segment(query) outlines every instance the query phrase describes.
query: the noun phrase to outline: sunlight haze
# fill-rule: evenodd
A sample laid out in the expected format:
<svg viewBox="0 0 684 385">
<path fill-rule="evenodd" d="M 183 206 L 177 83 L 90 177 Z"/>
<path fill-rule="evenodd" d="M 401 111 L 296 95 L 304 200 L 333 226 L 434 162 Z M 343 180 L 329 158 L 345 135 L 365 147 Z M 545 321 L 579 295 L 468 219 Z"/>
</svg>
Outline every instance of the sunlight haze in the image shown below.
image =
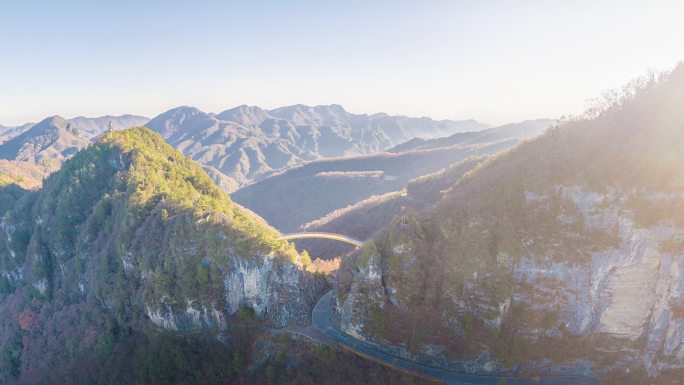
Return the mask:
<svg viewBox="0 0 684 385">
<path fill-rule="evenodd" d="M 171 0 L 0 0 L 0 385 L 437 385 L 684 385 L 684 1 L 328 0 L 249 1 Z"/>
<path fill-rule="evenodd" d="M 581 113 L 589 99 L 650 70 L 668 70 L 684 57 L 684 3 L 675 1 L 654 1 L 647 4 L 628 1 L 571 2 L 459 1 L 231 2 L 122 1 L 114 2 L 63 1 L 59 2 L 13 1 L 0 3 L 0 64 L 0 124 L 15 125 L 57 114 L 67 117 L 130 113 L 151 116 L 180 105 L 190 105 L 214 113 L 243 103 L 268 108 L 300 103 L 311 105 L 336 103 L 355 113 L 381 112 L 446 119 L 474 119 L 492 124 Z"/>
</svg>

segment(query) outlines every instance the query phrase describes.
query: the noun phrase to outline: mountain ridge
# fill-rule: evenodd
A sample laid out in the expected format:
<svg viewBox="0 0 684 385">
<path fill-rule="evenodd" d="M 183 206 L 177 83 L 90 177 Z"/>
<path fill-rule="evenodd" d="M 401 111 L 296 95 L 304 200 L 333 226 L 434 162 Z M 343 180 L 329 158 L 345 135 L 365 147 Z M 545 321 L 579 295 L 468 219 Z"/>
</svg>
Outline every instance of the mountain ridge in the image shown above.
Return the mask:
<svg viewBox="0 0 684 385">
<path fill-rule="evenodd" d="M 325 216 L 334 211 L 356 203 L 375 195 L 379 195 L 403 189 L 411 179 L 432 173 L 473 156 L 488 155 L 513 147 L 525 138 L 518 137 L 518 132 L 511 132 L 512 137 L 495 138 L 490 142 L 486 142 L 483 135 L 482 140 L 471 143 L 454 143 L 449 139 L 434 139 L 435 144 L 445 143 L 444 147 L 407 149 L 406 151 L 386 152 L 317 160 L 266 173 L 263 179 L 235 191 L 232 196 L 235 201 L 256 212 L 281 231 L 290 232 L 298 230 L 300 226 Z M 520 126 L 528 128 L 527 134 L 532 135 L 543 131 L 549 121 L 542 121 L 534 123 L 521 123 Z M 479 134 L 475 133 L 463 134 L 470 136 Z M 306 202 L 306 206 L 299 203 Z"/>
<path fill-rule="evenodd" d="M 309 106 L 301 105 L 286 106 L 269 110 L 254 106 L 241 105 L 218 113 L 206 113 L 194 107 L 182 106 L 167 111 L 152 119 L 147 126 L 160 133 L 170 143 L 201 164 L 212 167 L 233 179 L 239 187 L 261 178 L 274 170 L 317 159 L 356 154 L 365 154 L 380 151 L 415 137 L 428 137 L 444 136 L 459 130 L 483 128 L 487 126 L 474 121 L 437 121 L 427 118 L 413 118 L 383 114 L 366 115 L 349 113 L 338 105 Z"/>
<path fill-rule="evenodd" d="M 108 130 L 110 122 L 112 130 L 118 130 L 134 126 L 138 126 L 150 119 L 133 115 L 112 116 L 108 115 L 95 118 L 89 118 L 81 116 L 69 119 L 56 115 L 44 119 L 36 124 L 28 123 L 20 126 L 7 128 L 0 132 L 0 138 L 6 139 L 0 146 L 0 158 L 9 160 L 26 161 L 37 163 L 60 163 L 82 148 L 88 145 L 94 138 Z"/>
<path fill-rule="evenodd" d="M 684 218 L 680 209 L 684 205 L 684 158 L 680 149 L 684 147 L 684 64 L 665 75 L 642 78 L 627 86 L 624 92 L 587 115 L 561 122 L 544 134 L 502 154 L 491 157 L 448 188 L 437 206 L 403 217 L 398 217 L 349 259 L 344 259 L 335 284 L 336 321 L 343 331 L 403 356 L 450 368 L 491 373 L 559 373 L 597 376 L 611 384 L 679 384 L 684 363 L 684 321 L 681 303 L 684 296 Z"/>
<path fill-rule="evenodd" d="M 82 137 L 68 126 L 68 122 L 64 118 L 57 116 L 49 117 L 34 125 L 22 133 L 0 145 L 0 158 L 9 160 L 28 161 L 36 163 L 56 161 L 60 162 L 77 152 L 80 148 L 84 147 L 91 142 Z"/>
</svg>

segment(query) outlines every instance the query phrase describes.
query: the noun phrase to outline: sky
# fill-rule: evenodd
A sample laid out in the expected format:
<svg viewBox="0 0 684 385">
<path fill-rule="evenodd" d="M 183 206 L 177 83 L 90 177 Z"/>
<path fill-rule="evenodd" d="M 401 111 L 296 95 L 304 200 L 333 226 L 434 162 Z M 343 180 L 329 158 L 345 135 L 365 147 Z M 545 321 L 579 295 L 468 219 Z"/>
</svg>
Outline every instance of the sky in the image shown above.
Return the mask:
<svg viewBox="0 0 684 385">
<path fill-rule="evenodd" d="M 15 125 L 57 114 L 65 117 L 131 113 L 152 116 L 181 105 L 191 105 L 207 112 L 218 112 L 244 103 L 269 108 L 295 104 L 340 104 L 355 114 L 380 112 L 445 119 L 475 119 L 492 124 L 581 113 L 588 105 L 588 100 L 652 70 L 668 70 L 684 58 L 684 1 L 479 1 L 325 0 L 303 1 L 181 1 L 167 0 L 67 1 L 0 0 L 0 124 Z"/>
</svg>

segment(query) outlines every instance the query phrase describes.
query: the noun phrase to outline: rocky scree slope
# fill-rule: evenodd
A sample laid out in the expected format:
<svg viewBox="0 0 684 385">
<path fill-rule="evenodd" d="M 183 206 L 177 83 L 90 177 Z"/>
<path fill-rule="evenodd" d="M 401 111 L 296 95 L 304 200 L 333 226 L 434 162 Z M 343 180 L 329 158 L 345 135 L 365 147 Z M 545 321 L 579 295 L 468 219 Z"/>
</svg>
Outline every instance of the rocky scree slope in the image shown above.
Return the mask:
<svg viewBox="0 0 684 385">
<path fill-rule="evenodd" d="M 280 326 L 307 320 L 316 297 L 325 285 L 320 278 L 305 273 L 297 252 L 286 243 L 275 240 L 279 234 L 245 214 L 217 187 L 200 167 L 164 142 L 161 136 L 145 128 L 133 128 L 103 135 L 98 141 L 65 162 L 61 170 L 47 178 L 42 189 L 24 193 L 13 191 L 13 204 L 4 206 L 0 229 L 0 381 L 19 382 L 49 372 L 51 367 L 60 367 L 82 356 L 106 355 L 133 330 L 150 323 L 169 331 L 203 330 L 230 333 L 233 316 L 246 308 L 265 324 Z"/>
<path fill-rule="evenodd" d="M 486 162 L 457 182 L 437 206 L 403 221 L 396 221 L 342 264 L 335 287 L 336 322 L 343 331 L 391 349 L 395 353 L 449 367 L 474 372 L 502 372 L 534 375 L 541 372 L 595 375 L 612 384 L 679 384 L 684 373 L 684 132 L 684 66 L 680 65 L 672 72 L 657 78 L 644 78 L 629 85 L 620 99 L 610 99 L 591 116 L 567 121 L 538 138 Z"/>
<path fill-rule="evenodd" d="M 339 105 L 319 106 L 314 107 L 297 105 L 268 110 L 257 107 L 243 105 L 215 114 L 203 112 L 193 107 L 179 107 L 161 114 L 150 121 L 147 126 L 161 134 L 165 140 L 202 165 L 211 167 L 233 180 L 232 184 L 239 187 L 264 177 L 274 170 L 317 159 L 378 152 L 414 138 L 431 138 L 445 136 L 457 132 L 483 129 L 488 126 L 471 120 L 463 121 L 437 121 L 427 118 L 413 118 L 383 114 L 363 115 L 349 113 Z"/>
</svg>

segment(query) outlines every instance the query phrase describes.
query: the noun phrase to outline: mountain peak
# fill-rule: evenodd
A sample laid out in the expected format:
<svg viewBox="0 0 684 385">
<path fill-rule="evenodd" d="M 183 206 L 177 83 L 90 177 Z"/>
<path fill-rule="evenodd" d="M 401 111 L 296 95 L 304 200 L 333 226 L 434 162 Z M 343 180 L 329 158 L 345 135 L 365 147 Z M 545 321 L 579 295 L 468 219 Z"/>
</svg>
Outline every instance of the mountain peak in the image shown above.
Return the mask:
<svg viewBox="0 0 684 385">
<path fill-rule="evenodd" d="M 37 162 L 50 162 L 55 161 L 59 162 L 72 155 L 89 143 L 88 140 L 78 135 L 76 128 L 72 129 L 66 120 L 60 116 L 52 116 L 43 120 L 17 136 L 0 145 L 0 158 L 9 160 L 13 160 Z"/>
<path fill-rule="evenodd" d="M 64 127 L 66 124 L 66 119 L 59 115 L 55 115 L 46 118 L 39 122 L 36 126 L 41 125 L 51 125 L 57 127 Z"/>
<path fill-rule="evenodd" d="M 266 119 L 270 117 L 267 112 L 267 111 L 257 106 L 241 105 L 227 110 L 215 115 L 216 118 L 225 121 L 231 121 L 247 125 L 258 125 Z"/>
<path fill-rule="evenodd" d="M 160 133 L 165 138 L 169 138 L 178 135 L 182 135 L 188 133 L 193 133 L 211 126 L 216 123 L 217 119 L 213 116 L 198 109 L 199 108 L 188 106 L 180 106 L 169 110 L 159 115 L 148 122 L 147 126 L 153 130 Z"/>
<path fill-rule="evenodd" d="M 103 134 L 98 141 L 66 161 L 61 169 L 46 179 L 43 188 L 31 193 L 32 199 L 10 200 L 5 189 L 1 209 L 8 208 L 2 220 L 10 235 L 0 237 L 0 250 L 12 250 L 0 254 L 0 313 L 5 317 L 0 324 L 0 351 L 15 344 L 4 337 L 24 328 L 19 313 L 26 309 L 32 324 L 37 323 L 46 330 L 77 329 L 75 333 L 54 333 L 49 347 L 50 363 L 56 367 L 69 366 L 73 358 L 58 354 L 64 346 L 73 342 L 86 356 L 102 355 L 101 335 L 109 336 L 108 346 L 126 346 L 132 330 L 143 332 L 150 323 L 170 331 L 232 332 L 233 316 L 249 307 L 252 316 L 275 328 L 308 319 L 313 304 L 300 294 L 321 292 L 322 281 L 312 278 L 297 264 L 298 256 L 293 246 L 277 240 L 279 233 L 254 219 L 231 202 L 228 196 L 217 188 L 201 167 L 164 142 L 160 135 L 143 126 Z M 14 366 L 46 359 L 45 335 L 27 332 L 24 336 L 21 358 Z M 14 381 L 22 372 L 9 376 L 7 360 L 1 360 L 0 382 Z M 260 289 L 256 292 L 249 290 L 255 276 Z M 198 318 L 188 310 L 201 309 Z M 253 274 L 247 278 L 244 268 Z"/>
</svg>

